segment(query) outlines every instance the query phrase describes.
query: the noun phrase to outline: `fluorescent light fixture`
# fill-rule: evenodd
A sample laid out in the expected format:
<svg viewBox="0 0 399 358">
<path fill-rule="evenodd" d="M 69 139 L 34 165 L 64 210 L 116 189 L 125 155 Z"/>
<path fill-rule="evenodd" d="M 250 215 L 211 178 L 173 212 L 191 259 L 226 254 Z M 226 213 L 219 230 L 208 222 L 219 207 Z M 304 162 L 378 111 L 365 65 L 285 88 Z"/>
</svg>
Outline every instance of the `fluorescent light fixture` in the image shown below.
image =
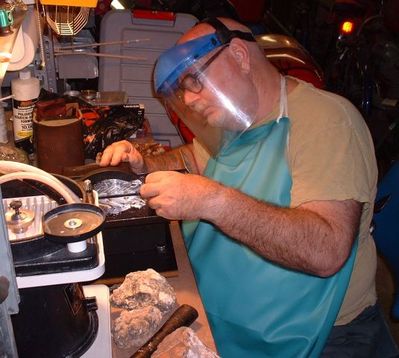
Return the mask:
<svg viewBox="0 0 399 358">
<path fill-rule="evenodd" d="M 111 5 L 110 3 L 111 8 L 115 9 L 116 10 L 124 10 L 125 8 L 125 6 L 118 0 L 112 0 Z"/>
</svg>

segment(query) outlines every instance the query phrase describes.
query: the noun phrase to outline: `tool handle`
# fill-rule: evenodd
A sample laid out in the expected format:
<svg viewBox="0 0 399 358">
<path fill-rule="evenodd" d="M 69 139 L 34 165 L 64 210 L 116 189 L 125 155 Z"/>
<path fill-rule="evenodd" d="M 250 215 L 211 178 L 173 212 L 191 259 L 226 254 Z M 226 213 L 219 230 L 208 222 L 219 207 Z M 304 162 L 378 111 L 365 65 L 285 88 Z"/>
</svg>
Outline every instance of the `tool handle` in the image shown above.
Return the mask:
<svg viewBox="0 0 399 358">
<path fill-rule="evenodd" d="M 178 328 L 184 326 L 189 326 L 195 321 L 198 316 L 197 310 L 191 306 L 186 304 L 183 304 L 178 308 L 159 330 L 155 333 L 153 337 L 148 341 L 135 353 L 130 358 L 150 358 L 157 348 L 163 339 Z"/>
</svg>

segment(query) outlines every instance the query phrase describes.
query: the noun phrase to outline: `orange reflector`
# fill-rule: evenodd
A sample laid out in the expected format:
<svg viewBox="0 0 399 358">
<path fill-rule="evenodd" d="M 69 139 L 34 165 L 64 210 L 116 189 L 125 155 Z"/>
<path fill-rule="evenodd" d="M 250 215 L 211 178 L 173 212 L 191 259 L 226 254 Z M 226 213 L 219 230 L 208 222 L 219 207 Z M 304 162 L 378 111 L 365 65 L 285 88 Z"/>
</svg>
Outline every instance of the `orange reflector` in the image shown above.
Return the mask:
<svg viewBox="0 0 399 358">
<path fill-rule="evenodd" d="M 347 35 L 352 33 L 354 29 L 354 22 L 350 21 L 346 21 L 341 24 L 341 33 Z"/>
</svg>

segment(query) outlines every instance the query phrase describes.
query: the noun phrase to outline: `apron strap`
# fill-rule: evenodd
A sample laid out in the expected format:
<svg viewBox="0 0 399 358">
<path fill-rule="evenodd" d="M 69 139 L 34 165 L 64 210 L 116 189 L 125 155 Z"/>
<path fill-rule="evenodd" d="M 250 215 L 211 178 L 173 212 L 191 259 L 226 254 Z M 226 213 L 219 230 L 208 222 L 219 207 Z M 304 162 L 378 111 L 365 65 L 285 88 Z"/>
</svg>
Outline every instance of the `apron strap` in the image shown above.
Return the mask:
<svg viewBox="0 0 399 358">
<path fill-rule="evenodd" d="M 280 108 L 279 115 L 277 120 L 277 124 L 282 117 L 288 117 L 288 108 L 287 97 L 286 80 L 285 76 L 281 75 L 280 76 Z"/>
</svg>

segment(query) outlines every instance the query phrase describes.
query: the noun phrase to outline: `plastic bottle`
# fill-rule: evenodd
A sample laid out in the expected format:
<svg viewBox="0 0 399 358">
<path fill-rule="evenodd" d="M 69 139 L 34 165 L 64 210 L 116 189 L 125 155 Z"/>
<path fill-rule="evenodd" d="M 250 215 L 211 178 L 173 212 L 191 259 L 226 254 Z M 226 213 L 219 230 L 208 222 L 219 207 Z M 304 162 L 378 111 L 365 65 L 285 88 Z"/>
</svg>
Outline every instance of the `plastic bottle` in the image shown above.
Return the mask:
<svg viewBox="0 0 399 358">
<path fill-rule="evenodd" d="M 24 70 L 19 72 L 19 78 L 11 81 L 11 91 L 13 95 L 13 129 L 15 146 L 24 150 L 29 154 L 32 154 L 34 150 L 33 146 L 32 137 L 33 132 L 32 125 L 32 117 L 34 108 L 40 93 L 40 80 L 31 76 L 31 72 L 28 70 Z"/>
<path fill-rule="evenodd" d="M 4 105 L 1 101 L 0 104 L 0 143 L 7 143 L 8 141 L 7 130 L 7 126 L 5 116 Z"/>
</svg>

